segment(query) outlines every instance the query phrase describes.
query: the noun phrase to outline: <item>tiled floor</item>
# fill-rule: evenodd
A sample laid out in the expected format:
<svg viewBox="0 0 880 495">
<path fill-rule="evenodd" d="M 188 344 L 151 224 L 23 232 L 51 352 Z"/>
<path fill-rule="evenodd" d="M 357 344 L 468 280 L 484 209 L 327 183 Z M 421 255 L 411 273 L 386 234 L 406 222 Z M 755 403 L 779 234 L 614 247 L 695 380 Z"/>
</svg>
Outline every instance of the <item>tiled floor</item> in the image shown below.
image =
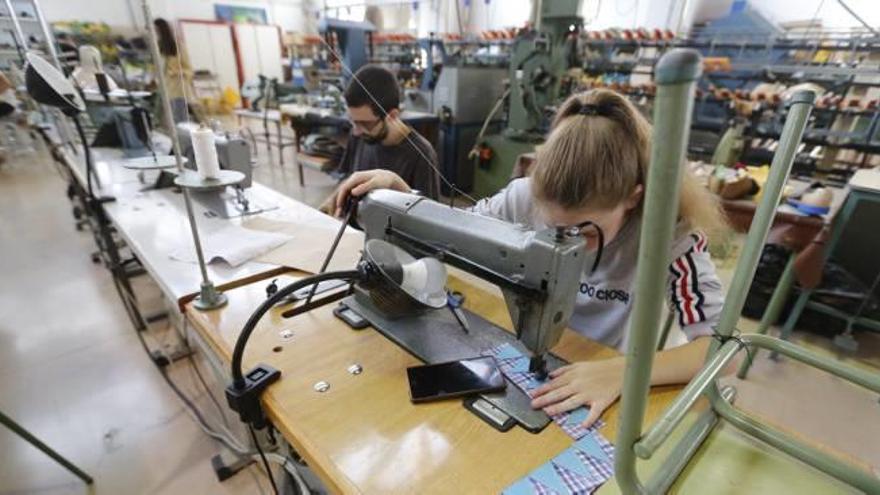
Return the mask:
<svg viewBox="0 0 880 495">
<path fill-rule="evenodd" d="M 108 272 L 88 259 L 94 245 L 88 234 L 75 231 L 63 185 L 45 154 L 19 156 L 0 167 L 0 409 L 96 477 L 97 483 L 91 492 L 59 466 L 5 429 L 0 427 L 0 494 L 148 493 L 153 494 L 244 494 L 268 492 L 268 482 L 255 466 L 223 483 L 216 482 L 208 459 L 220 450 L 216 442 L 204 435 L 143 353 L 114 290 Z M 880 409 L 876 397 L 785 361 L 776 363 L 761 357 L 747 382 L 738 384 L 740 404 L 874 465 L 880 467 Z M 284 169 L 275 164 L 266 163 L 265 147 L 261 145 L 256 180 L 312 204 L 317 204 L 333 189 L 331 179 L 307 169 L 305 189 L 300 188 L 289 148 Z M 171 374 L 213 420 L 218 416 L 185 363 L 173 364 Z M 876 370 L 880 365 L 880 339 L 862 337 L 862 350 L 858 359 L 842 358 Z M 831 349 L 828 340 L 798 334 L 798 339 L 817 349 Z"/>
</svg>

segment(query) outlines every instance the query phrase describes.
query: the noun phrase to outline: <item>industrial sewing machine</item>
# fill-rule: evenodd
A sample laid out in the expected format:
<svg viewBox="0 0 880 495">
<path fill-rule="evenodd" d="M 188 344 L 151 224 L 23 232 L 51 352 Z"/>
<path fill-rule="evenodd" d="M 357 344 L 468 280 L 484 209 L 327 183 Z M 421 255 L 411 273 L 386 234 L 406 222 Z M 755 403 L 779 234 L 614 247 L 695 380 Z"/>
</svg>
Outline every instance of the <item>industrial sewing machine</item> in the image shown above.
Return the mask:
<svg viewBox="0 0 880 495">
<path fill-rule="evenodd" d="M 559 340 L 573 311 L 578 285 L 585 267 L 593 263 L 595 253 L 586 251 L 585 238 L 565 227 L 538 231 L 448 206 L 417 195 L 379 189 L 364 197 L 357 206 L 357 222 L 363 229 L 367 238 L 362 265 L 372 263 L 382 266 L 382 270 L 399 284 L 402 270 L 396 266 L 389 251 L 399 248 L 416 257 L 433 257 L 493 283 L 501 289 L 514 326 L 512 334 L 473 313 L 467 313 L 470 329 L 465 333 L 445 304 L 445 292 L 441 308 L 389 293 L 389 289 L 370 276 L 355 285 L 355 292 L 342 302 L 371 323 L 375 329 L 426 363 L 436 363 L 479 356 L 481 352 L 504 343 L 510 343 L 531 357 L 530 370 L 541 376 L 565 363 L 548 352 Z M 482 395 L 483 407 L 494 417 L 508 415 L 532 433 L 540 431 L 550 420 L 543 411 L 532 409 L 529 397 L 511 383 L 504 392 Z"/>
<path fill-rule="evenodd" d="M 247 141 L 241 136 L 225 133 L 219 133 L 215 131 L 215 146 L 221 170 L 236 170 L 244 174 L 244 180 L 232 187 L 231 193 L 224 187 L 218 189 L 201 191 L 195 191 L 192 196 L 215 215 L 224 218 L 231 218 L 255 214 L 276 208 L 275 206 L 263 205 L 255 203 L 247 197 L 245 190 L 253 186 L 253 162 Z M 191 134 L 199 125 L 191 122 L 177 123 L 176 130 L 180 144 L 182 156 L 188 160 L 186 167 L 195 170 L 195 160 L 192 142 Z"/>
</svg>

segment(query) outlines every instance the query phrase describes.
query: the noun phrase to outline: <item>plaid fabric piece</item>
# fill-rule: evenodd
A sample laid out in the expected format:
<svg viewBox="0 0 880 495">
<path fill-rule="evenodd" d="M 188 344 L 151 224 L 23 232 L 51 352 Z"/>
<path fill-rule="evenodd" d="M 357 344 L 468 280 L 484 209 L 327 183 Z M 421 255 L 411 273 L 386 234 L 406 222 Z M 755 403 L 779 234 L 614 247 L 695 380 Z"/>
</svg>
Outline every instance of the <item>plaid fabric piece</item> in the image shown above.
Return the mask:
<svg viewBox="0 0 880 495">
<path fill-rule="evenodd" d="M 579 474 L 572 471 L 561 465 L 556 462 L 550 461 L 558 477 L 560 478 L 571 495 L 586 495 L 596 488 L 596 483 Z"/>
<path fill-rule="evenodd" d="M 536 495 L 558 495 L 554 490 L 532 477 L 530 475 L 529 480 L 533 489 L 533 493 Z"/>
<path fill-rule="evenodd" d="M 566 412 L 553 416 L 554 420 L 564 432 L 574 439 L 577 440 L 589 434 L 594 432 L 605 425 L 604 421 L 600 419 L 595 422 L 591 427 L 587 428 L 582 425 L 585 418 L 579 418 L 580 414 L 576 416 L 570 412 Z"/>
<path fill-rule="evenodd" d="M 495 357 L 500 369 L 506 377 L 529 396 L 533 396 L 532 391 L 544 383 L 536 379 L 528 370 L 528 358 L 509 344 L 504 344 L 485 350 L 481 354 Z M 587 415 L 587 408 L 580 408 L 574 411 L 561 413 L 551 418 L 561 427 L 566 434 L 577 440 L 605 425 L 601 419 L 597 421 L 589 428 L 581 426 Z"/>
<path fill-rule="evenodd" d="M 523 356 L 519 357 L 513 358 L 500 358 L 496 357 L 496 361 L 499 366 L 512 372 L 516 372 L 516 371 L 521 363 L 528 360 Z"/>
<path fill-rule="evenodd" d="M 598 443 L 601 449 L 608 457 L 610 459 L 610 463 L 613 465 L 615 458 L 615 446 L 600 434 L 594 436 L 597 443 Z"/>
<path fill-rule="evenodd" d="M 586 453 L 579 449 L 575 449 L 575 454 L 577 457 L 583 464 L 590 476 L 590 478 L 598 481 L 600 486 L 602 484 L 613 476 L 613 466 L 603 460 L 594 457 Z"/>
</svg>

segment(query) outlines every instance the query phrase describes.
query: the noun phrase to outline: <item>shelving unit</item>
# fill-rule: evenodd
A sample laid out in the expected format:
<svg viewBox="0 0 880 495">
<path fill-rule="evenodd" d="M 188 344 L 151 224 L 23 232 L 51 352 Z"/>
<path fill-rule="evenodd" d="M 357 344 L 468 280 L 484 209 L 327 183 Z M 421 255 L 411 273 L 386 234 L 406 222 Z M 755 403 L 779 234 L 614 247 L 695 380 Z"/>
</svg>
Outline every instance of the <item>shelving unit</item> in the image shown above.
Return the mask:
<svg viewBox="0 0 880 495">
<path fill-rule="evenodd" d="M 685 47 L 699 49 L 708 60 L 714 56 L 724 71 L 706 71 L 699 82 L 692 126 L 696 130 L 720 136 L 735 116 L 737 105 L 744 103 L 758 110 L 749 120 L 744 137 L 756 146 L 747 147 L 757 152 L 745 157 L 745 163 L 761 163 L 766 157 L 754 148 L 777 140 L 788 109 L 777 95 L 759 93 L 762 84 L 792 85 L 812 82 L 826 91 L 818 100 L 803 141 L 808 149 L 822 147 L 807 167 L 828 174 L 846 177 L 859 167 L 880 164 L 880 37 L 868 31 L 838 31 L 808 30 L 800 32 L 734 31 L 723 29 L 702 28 L 680 37 L 648 35 L 644 30 L 582 33 L 579 43 L 586 86 L 606 86 L 626 93 L 644 106 L 653 103 L 652 67 L 668 49 Z"/>
<path fill-rule="evenodd" d="M 0 68 L 9 69 L 12 62 L 16 61 L 20 64 L 24 62 L 24 52 L 29 51 L 35 51 L 48 58 L 55 66 L 60 66 L 54 39 L 42 13 L 38 0 L 4 0 L 0 7 L 0 28 L 6 32 L 6 26 L 10 27 L 6 41 L 0 35 Z"/>
</svg>

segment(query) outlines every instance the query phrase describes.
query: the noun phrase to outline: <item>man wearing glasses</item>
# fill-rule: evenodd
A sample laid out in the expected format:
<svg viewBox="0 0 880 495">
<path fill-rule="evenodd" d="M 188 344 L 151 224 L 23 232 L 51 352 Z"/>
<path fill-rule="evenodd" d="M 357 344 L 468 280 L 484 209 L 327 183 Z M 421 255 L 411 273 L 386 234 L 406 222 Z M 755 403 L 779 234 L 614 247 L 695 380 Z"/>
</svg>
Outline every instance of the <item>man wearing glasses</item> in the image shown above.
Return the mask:
<svg viewBox="0 0 880 495">
<path fill-rule="evenodd" d="M 435 200 L 439 195 L 438 159 L 433 147 L 425 138 L 400 120 L 400 93 L 395 76 L 385 68 L 368 64 L 357 71 L 344 93 L 348 117 L 353 127 L 338 169 L 345 177 L 357 172 L 376 169 L 385 169 L 396 173 L 412 188 Z M 321 211 L 332 214 L 335 207 L 335 192 L 320 207 Z"/>
</svg>

